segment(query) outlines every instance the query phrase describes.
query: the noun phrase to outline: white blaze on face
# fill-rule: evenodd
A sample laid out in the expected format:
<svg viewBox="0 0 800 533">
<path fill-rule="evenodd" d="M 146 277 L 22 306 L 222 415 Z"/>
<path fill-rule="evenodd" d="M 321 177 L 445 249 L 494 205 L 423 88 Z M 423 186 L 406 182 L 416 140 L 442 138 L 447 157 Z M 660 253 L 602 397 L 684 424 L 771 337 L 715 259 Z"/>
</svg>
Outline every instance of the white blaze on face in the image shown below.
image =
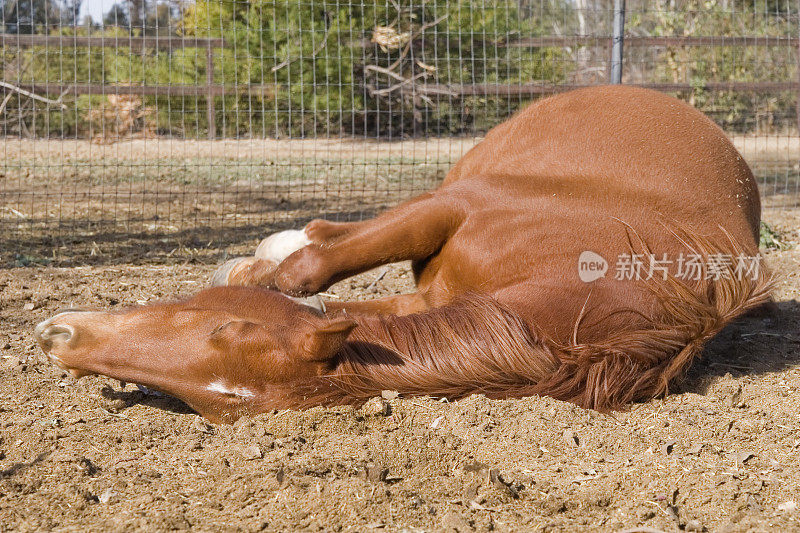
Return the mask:
<svg viewBox="0 0 800 533">
<path fill-rule="evenodd" d="M 270 235 L 264 239 L 256 249 L 255 256 L 260 259 L 267 259 L 280 263 L 287 257 L 296 251 L 312 243 L 303 230 L 287 230 Z"/>
<path fill-rule="evenodd" d="M 250 398 L 255 396 L 254 392 L 247 388 L 238 386 L 230 387 L 225 384 L 223 380 L 218 380 L 211 383 L 206 387 L 207 390 L 230 396 L 235 396 L 241 398 Z"/>
</svg>

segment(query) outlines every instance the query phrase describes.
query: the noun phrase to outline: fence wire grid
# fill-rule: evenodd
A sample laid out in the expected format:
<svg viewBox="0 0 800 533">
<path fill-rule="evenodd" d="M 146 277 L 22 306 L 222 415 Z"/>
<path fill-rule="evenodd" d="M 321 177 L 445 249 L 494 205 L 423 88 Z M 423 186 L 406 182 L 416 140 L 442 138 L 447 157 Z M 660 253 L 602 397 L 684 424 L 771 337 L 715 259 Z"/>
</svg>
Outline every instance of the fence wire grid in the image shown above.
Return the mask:
<svg viewBox="0 0 800 533">
<path fill-rule="evenodd" d="M 194 0 L 0 0 L 2 55 L 0 98 L 3 160 L 0 166 L 0 264 L 7 266 L 217 259 L 225 251 L 250 251 L 257 239 L 276 229 L 300 226 L 310 219 L 359 220 L 439 184 L 450 166 L 490 129 L 533 100 L 561 91 L 609 82 L 614 2 L 583 0 L 390 0 L 386 1 Z M 709 115 L 725 130 L 754 169 L 766 209 L 796 209 L 800 200 L 799 2 L 722 0 L 627 1 L 622 82 L 676 94 Z"/>
</svg>

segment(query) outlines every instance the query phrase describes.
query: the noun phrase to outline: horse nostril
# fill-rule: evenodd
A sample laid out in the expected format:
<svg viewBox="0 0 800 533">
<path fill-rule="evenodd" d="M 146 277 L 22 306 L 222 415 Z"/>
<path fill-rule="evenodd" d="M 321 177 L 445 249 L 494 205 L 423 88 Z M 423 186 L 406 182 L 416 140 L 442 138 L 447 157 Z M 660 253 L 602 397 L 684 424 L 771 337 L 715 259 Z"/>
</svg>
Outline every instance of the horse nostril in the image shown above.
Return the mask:
<svg viewBox="0 0 800 533">
<path fill-rule="evenodd" d="M 34 332 L 34 335 L 41 345 L 50 347 L 56 343 L 66 343 L 75 336 L 75 330 L 72 326 L 59 324 L 48 324 L 46 321 L 37 326 Z"/>
</svg>

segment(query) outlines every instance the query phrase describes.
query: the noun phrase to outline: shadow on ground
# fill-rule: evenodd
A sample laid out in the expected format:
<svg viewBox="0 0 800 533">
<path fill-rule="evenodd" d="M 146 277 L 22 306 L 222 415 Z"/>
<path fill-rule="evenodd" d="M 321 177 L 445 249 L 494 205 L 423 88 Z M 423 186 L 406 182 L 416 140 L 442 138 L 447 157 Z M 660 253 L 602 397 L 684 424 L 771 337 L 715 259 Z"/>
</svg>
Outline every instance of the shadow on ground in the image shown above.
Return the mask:
<svg viewBox="0 0 800 533">
<path fill-rule="evenodd" d="M 275 231 L 300 228 L 312 219 L 321 218 L 337 221 L 351 221 L 374 217 L 379 209 L 365 210 L 359 209 L 350 211 L 307 211 L 302 214 L 280 217 L 273 221 L 254 224 L 242 224 L 235 227 L 200 226 L 174 231 L 155 231 L 127 233 L 114 222 L 96 223 L 87 228 L 84 220 L 74 227 L 67 220 L 49 235 L 44 235 L 38 232 L 9 232 L 0 230 L 0 267 L 19 267 L 41 265 L 64 267 L 130 264 L 163 264 L 191 262 L 217 263 L 231 253 L 240 254 L 245 247 L 254 247 L 260 239 Z"/>
<path fill-rule="evenodd" d="M 701 358 L 691 367 L 686 377 L 675 392 L 693 392 L 705 395 L 713 378 L 730 374 L 735 378 L 745 375 L 758 375 L 783 372 L 789 368 L 800 365 L 800 337 L 797 333 L 800 329 L 800 302 L 794 300 L 778 302 L 771 308 L 756 316 L 743 317 L 727 327 L 710 342 Z"/>
</svg>

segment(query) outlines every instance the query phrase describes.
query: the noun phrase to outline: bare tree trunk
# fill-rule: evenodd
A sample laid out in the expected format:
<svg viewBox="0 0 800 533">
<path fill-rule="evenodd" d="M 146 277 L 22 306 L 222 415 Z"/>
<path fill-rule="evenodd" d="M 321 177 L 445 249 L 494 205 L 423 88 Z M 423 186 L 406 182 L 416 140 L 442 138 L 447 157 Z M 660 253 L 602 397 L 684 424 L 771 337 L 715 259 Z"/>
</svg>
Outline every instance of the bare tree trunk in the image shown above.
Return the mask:
<svg viewBox="0 0 800 533">
<path fill-rule="evenodd" d="M 69 24 L 74 27 L 79 25 L 79 20 L 80 12 L 83 0 L 65 0 L 64 5 L 65 10 L 69 17 L 70 17 Z"/>
<path fill-rule="evenodd" d="M 146 2 L 143 0 L 128 0 L 129 6 L 129 15 L 131 28 L 139 28 L 143 34 L 144 27 Z"/>
</svg>

